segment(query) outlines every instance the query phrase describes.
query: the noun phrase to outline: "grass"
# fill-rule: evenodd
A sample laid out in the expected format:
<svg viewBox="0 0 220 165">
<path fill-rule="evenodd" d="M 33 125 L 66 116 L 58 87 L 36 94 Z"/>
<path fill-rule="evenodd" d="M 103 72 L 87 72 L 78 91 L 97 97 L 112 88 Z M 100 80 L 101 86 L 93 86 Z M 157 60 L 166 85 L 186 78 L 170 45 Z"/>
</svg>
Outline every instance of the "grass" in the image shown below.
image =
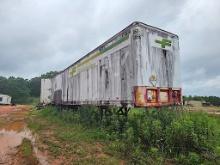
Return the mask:
<svg viewBox="0 0 220 165">
<path fill-rule="evenodd" d="M 45 139 L 44 144 L 48 145 L 48 149 L 52 154 L 55 158 L 56 157 L 60 155 L 61 155 L 62 152 L 61 147 L 62 149 L 61 145 L 58 144 L 50 140 L 46 140 Z"/>
<path fill-rule="evenodd" d="M 80 124 L 67 122 L 62 118 L 60 114 L 50 111 L 51 109 L 40 111 L 32 111 L 29 116 L 28 121 L 28 126 L 34 133 L 38 134 L 39 138 L 39 148 L 43 150 L 48 150 L 51 157 L 51 159 L 58 159 L 61 157 L 65 157 L 65 161 L 64 164 L 77 164 L 119 164 L 121 160 L 117 157 L 109 154 L 106 152 L 106 148 L 110 145 L 108 140 L 106 141 L 105 131 L 99 128 L 86 128 Z"/>
<path fill-rule="evenodd" d="M 217 129 L 218 133 L 217 131 L 218 136 L 216 136 L 216 139 L 217 143 L 215 149 L 216 154 L 217 152 L 217 156 L 218 154 L 220 158 L 220 116 L 212 116 L 214 115 L 210 116 L 211 119 L 212 117 L 214 121 L 215 119 Z"/>
<path fill-rule="evenodd" d="M 35 165 L 39 164 L 39 163 L 33 152 L 33 148 L 30 140 L 25 138 L 24 138 L 21 144 L 18 149 L 18 152 L 16 156 L 17 158 L 17 162 L 18 160 L 20 164 L 29 165 Z"/>
<path fill-rule="evenodd" d="M 48 107 L 40 111 L 32 111 L 28 120 L 28 127 L 40 136 L 39 141 L 54 158 L 65 157 L 65 164 L 69 164 L 74 161 L 79 164 L 118 164 L 122 163 L 135 164 L 210 164 L 220 163 L 215 157 L 220 155 L 220 118 L 211 116 L 200 112 L 190 113 L 182 111 L 177 111 L 165 109 L 159 110 L 132 109 L 129 113 L 128 119 L 115 115 L 104 118 L 101 123 L 99 119 L 97 108 L 93 107 L 82 107 L 79 112 L 65 111 L 59 111 L 52 107 Z M 210 158 L 210 154 L 214 156 Z"/>
<path fill-rule="evenodd" d="M 32 121 L 33 122 L 29 122 L 28 127 L 35 133 L 41 130 L 43 125 L 40 123 L 36 123 Z"/>
<path fill-rule="evenodd" d="M 21 145 L 21 148 L 22 154 L 24 157 L 28 157 L 32 155 L 32 145 L 30 141 L 31 140 L 29 140 L 25 138 L 24 140 L 23 138 L 23 141 Z"/>
<path fill-rule="evenodd" d="M 29 104 L 34 105 L 32 106 L 36 106 L 40 101 L 39 97 L 30 97 L 29 100 Z"/>
</svg>

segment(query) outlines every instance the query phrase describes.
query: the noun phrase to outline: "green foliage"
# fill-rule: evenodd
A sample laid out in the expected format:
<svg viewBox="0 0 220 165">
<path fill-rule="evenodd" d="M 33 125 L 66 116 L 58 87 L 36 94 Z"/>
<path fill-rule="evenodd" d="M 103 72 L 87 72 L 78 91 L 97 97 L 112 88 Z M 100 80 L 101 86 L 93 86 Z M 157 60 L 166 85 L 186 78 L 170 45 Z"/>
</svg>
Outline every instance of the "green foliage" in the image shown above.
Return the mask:
<svg viewBox="0 0 220 165">
<path fill-rule="evenodd" d="M 0 89 L 1 93 L 10 95 L 12 98 L 12 102 L 17 103 L 28 103 L 29 101 L 30 94 L 30 90 L 28 86 L 28 80 L 26 80 L 22 78 L 9 77 L 8 79 L 3 77 L 0 77 Z"/>
<path fill-rule="evenodd" d="M 186 155 L 180 154 L 176 159 L 179 164 L 186 165 L 195 165 L 202 164 L 202 161 L 200 155 L 194 152 L 190 152 Z"/>
<path fill-rule="evenodd" d="M 56 130 L 56 135 L 59 139 L 67 141 L 76 141 L 84 139 L 82 140 L 88 141 L 91 139 L 106 139 L 106 135 L 104 131 L 102 131 L 102 128 L 97 127 L 98 125 L 96 117 L 93 118 L 93 122 L 92 123 L 92 118 L 89 119 L 85 112 L 85 110 L 92 106 L 84 106 L 86 107 L 82 107 L 82 111 L 79 111 L 59 110 L 59 108 L 52 107 L 48 107 L 46 108 L 42 111 L 40 111 L 40 116 L 45 118 L 49 121 L 53 123 L 59 124 L 62 128 Z M 97 114 L 98 112 L 94 110 L 97 108 L 93 107 L 94 108 L 91 112 L 89 112 L 91 116 L 95 116 L 93 111 L 95 111 Z M 31 121 L 29 125 L 32 125 Z M 74 129 L 72 126 L 74 123 Z"/>
<path fill-rule="evenodd" d="M 41 82 L 41 78 L 50 78 L 59 72 L 54 71 L 50 71 L 52 72 L 49 72 L 40 76 L 41 77 L 35 77 L 29 80 L 28 79 L 24 79 L 19 77 L 15 78 L 16 77 L 11 77 L 7 78 L 0 76 L 0 93 L 10 95 L 12 98 L 12 103 L 21 104 L 25 104 L 29 103 L 36 102 L 36 100 L 35 98 L 40 96 L 40 90 Z"/>
<path fill-rule="evenodd" d="M 43 79 L 47 78 L 51 78 L 55 76 L 55 75 L 59 73 L 58 71 L 51 71 L 49 72 L 48 72 L 44 74 L 41 75 L 41 78 L 45 78 Z"/>
<path fill-rule="evenodd" d="M 167 128 L 166 136 L 168 137 L 166 141 L 170 154 L 174 154 L 185 153 L 190 151 L 194 151 L 200 153 L 208 151 L 213 151 L 214 134 L 215 132 L 213 121 L 209 119 L 207 115 L 201 114 L 184 114 L 186 115 L 180 117 L 178 120 L 174 120 L 169 128 Z"/>
<path fill-rule="evenodd" d="M 28 126 L 33 132 L 37 132 L 42 129 L 42 127 L 41 123 L 35 123 L 31 121 L 28 122 Z"/>
<path fill-rule="evenodd" d="M 32 155 L 32 146 L 31 141 L 25 138 L 24 138 L 22 142 L 21 147 L 22 155 L 26 157 L 28 157 Z"/>
<path fill-rule="evenodd" d="M 171 158 L 179 164 L 201 164 L 207 160 L 215 162 L 214 161 L 219 151 L 219 132 L 216 127 L 217 125 L 216 120 L 203 113 L 192 113 L 181 111 L 176 111 L 171 109 L 151 110 L 142 110 L 130 113 L 127 118 L 116 114 L 116 109 L 112 108 L 112 114 L 104 116 L 102 121 L 100 118 L 100 112 L 97 107 L 89 106 L 83 106 L 77 111 L 60 110 L 53 107 L 49 107 L 41 112 L 41 115 L 50 119 L 57 123 L 70 124 L 74 124 L 75 129 L 77 124 L 79 130 L 84 130 L 90 138 L 107 140 L 111 141 L 109 148 L 110 152 L 116 155 L 120 155 L 124 158 L 128 158 L 131 164 L 163 164 L 166 160 Z M 77 129 L 71 133 L 65 130 L 59 130 L 60 136 L 59 134 L 60 139 L 69 141 L 84 138 L 84 136 L 77 136 Z"/>
<path fill-rule="evenodd" d="M 35 77 L 29 80 L 30 95 L 34 97 L 39 97 L 40 95 L 41 81 L 41 77 Z"/>
<path fill-rule="evenodd" d="M 55 76 L 58 72 L 56 71 L 49 71 L 51 72 L 47 72 L 47 73 L 42 75 L 39 77 L 35 77 L 29 80 L 30 95 L 33 97 L 38 97 L 40 96 L 41 80 L 42 78 L 46 79 L 44 78 L 51 78 Z"/>
<path fill-rule="evenodd" d="M 219 106 L 220 106 L 220 97 L 214 96 L 194 96 L 188 95 L 190 96 L 183 96 L 183 99 L 187 101 L 192 100 L 201 101 L 205 101 L 212 104 L 212 105 Z"/>
<path fill-rule="evenodd" d="M 56 157 L 61 154 L 62 150 L 61 149 L 62 147 L 58 144 L 57 143 L 50 140 L 45 140 L 44 143 L 48 145 L 48 150 Z"/>
</svg>

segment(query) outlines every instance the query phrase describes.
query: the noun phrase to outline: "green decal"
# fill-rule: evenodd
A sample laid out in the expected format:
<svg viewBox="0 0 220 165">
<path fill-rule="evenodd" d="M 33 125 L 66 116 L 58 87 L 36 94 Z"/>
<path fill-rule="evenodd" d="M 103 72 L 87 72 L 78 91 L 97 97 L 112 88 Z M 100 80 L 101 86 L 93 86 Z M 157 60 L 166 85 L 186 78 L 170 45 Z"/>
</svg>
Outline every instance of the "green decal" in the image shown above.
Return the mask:
<svg viewBox="0 0 220 165">
<path fill-rule="evenodd" d="M 162 48 L 166 48 L 164 47 L 169 46 L 170 47 L 172 42 L 170 41 L 172 40 L 164 39 L 164 38 L 161 40 L 155 40 L 156 43 L 160 44 Z"/>
</svg>

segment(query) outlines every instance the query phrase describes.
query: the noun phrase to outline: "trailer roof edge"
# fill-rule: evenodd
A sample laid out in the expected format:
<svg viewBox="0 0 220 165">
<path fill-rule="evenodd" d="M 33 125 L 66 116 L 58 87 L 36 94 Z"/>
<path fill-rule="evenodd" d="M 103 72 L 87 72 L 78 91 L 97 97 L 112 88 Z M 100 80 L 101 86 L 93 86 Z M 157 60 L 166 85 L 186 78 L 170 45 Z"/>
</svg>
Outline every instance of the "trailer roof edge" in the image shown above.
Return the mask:
<svg viewBox="0 0 220 165">
<path fill-rule="evenodd" d="M 85 58 L 98 49 L 104 45 L 111 41 L 116 37 L 125 31 L 130 29 L 132 27 L 138 25 L 142 26 L 147 28 L 156 29 L 160 31 L 164 32 L 177 37 L 178 39 L 179 37 L 178 35 L 167 31 L 160 28 L 149 25 L 139 21 L 134 21 L 122 30 L 117 33 L 110 38 L 108 39 L 104 42 L 94 49 L 92 50 L 88 53 L 76 61 L 74 63 L 63 70 L 59 72 L 54 76 L 51 78 L 53 78 L 59 74 L 63 72 L 76 64 Z"/>
</svg>

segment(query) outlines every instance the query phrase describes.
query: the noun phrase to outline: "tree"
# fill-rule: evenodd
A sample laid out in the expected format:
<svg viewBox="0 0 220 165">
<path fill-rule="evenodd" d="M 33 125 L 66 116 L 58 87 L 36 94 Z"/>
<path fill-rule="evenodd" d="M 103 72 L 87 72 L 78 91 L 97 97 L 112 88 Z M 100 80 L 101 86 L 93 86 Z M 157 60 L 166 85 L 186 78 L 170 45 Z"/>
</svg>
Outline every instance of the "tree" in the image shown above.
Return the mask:
<svg viewBox="0 0 220 165">
<path fill-rule="evenodd" d="M 58 71 L 51 71 L 49 72 L 45 73 L 47 74 L 43 74 L 42 73 L 41 78 L 51 78 L 55 76 L 55 75 L 59 73 Z"/>
<path fill-rule="evenodd" d="M 40 95 L 41 80 L 41 77 L 36 77 L 32 78 L 29 82 L 30 91 L 30 95 L 34 97 L 39 97 Z"/>
<path fill-rule="evenodd" d="M 2 77 L 0 77 L 0 93 L 7 94 L 11 96 L 12 98 L 12 102 L 19 103 L 27 103 L 30 96 L 30 90 L 28 86 L 28 80 L 26 80 L 22 78 L 18 77 L 19 78 L 11 77 L 7 78 L 9 79 Z"/>
<path fill-rule="evenodd" d="M 55 76 L 58 72 L 56 71 L 51 71 L 49 72 L 48 72 L 44 74 L 43 74 L 39 77 L 35 77 L 30 80 L 29 83 L 30 91 L 30 95 L 33 97 L 38 97 L 40 96 L 41 80 L 42 78 L 46 79 L 47 78 L 51 78 Z"/>
<path fill-rule="evenodd" d="M 41 77 L 35 77 L 29 80 L 18 77 L 17 78 L 13 77 L 6 78 L 2 76 L 0 76 L 0 93 L 10 95 L 12 98 L 12 102 L 14 103 L 18 103 L 23 104 L 21 103 L 26 103 L 30 102 L 32 96 L 33 97 L 38 97 L 40 96 L 41 78 L 51 78 L 59 72 L 56 71 L 53 71 L 49 72 L 40 76 Z"/>
</svg>

